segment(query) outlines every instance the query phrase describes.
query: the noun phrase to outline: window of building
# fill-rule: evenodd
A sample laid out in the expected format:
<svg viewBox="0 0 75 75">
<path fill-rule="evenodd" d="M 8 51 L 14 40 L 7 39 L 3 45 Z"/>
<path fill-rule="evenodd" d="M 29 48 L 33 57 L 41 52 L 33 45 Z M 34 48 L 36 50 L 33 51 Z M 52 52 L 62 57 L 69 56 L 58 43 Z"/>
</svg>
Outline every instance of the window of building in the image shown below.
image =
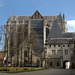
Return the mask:
<svg viewBox="0 0 75 75">
<path fill-rule="evenodd" d="M 62 46 L 65 47 L 65 45 Z"/>
<path fill-rule="evenodd" d="M 52 56 L 56 55 L 55 54 L 55 50 L 52 50 Z"/>
<path fill-rule="evenodd" d="M 61 54 L 61 50 L 58 50 L 58 53 L 57 53 L 59 57 Z"/>
<path fill-rule="evenodd" d="M 55 45 L 54 46 L 55 48 Z"/>
<path fill-rule="evenodd" d="M 49 45 L 50 47 L 52 46 L 50 45 Z"/>
<path fill-rule="evenodd" d="M 75 54 L 75 49 L 73 52 L 74 56 Z"/>
<path fill-rule="evenodd" d="M 52 66 L 52 62 L 50 62 L 50 66 Z"/>
<path fill-rule="evenodd" d="M 57 62 L 57 66 L 59 66 L 59 62 Z"/>
<path fill-rule="evenodd" d="M 49 28 L 46 28 L 46 40 L 47 38 L 47 37 L 49 33 Z"/>
<path fill-rule="evenodd" d="M 65 55 L 68 55 L 68 50 L 65 50 Z"/>
<path fill-rule="evenodd" d="M 57 46 L 60 47 L 60 45 Z"/>
<path fill-rule="evenodd" d="M 68 46 L 69 48 L 69 45 Z"/>
</svg>

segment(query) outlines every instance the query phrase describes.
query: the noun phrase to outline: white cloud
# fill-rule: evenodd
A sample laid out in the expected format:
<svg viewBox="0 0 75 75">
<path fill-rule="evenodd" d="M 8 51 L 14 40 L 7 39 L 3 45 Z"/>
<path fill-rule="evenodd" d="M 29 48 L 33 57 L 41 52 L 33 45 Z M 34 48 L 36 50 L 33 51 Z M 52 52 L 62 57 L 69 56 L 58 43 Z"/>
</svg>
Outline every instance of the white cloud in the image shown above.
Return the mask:
<svg viewBox="0 0 75 75">
<path fill-rule="evenodd" d="M 75 32 L 75 20 L 70 20 L 68 21 L 67 22 L 68 32 Z"/>
<path fill-rule="evenodd" d="M 0 0 L 0 7 L 4 6 L 4 5 Z"/>
</svg>

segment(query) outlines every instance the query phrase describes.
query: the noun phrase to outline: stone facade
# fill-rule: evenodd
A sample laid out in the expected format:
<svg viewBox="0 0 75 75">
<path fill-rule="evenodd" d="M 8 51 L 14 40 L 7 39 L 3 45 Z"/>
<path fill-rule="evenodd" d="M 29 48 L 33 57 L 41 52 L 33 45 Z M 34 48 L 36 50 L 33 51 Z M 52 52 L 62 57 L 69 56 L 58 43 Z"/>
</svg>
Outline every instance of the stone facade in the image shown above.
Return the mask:
<svg viewBox="0 0 75 75">
<path fill-rule="evenodd" d="M 71 61 L 72 62 L 71 58 L 72 60 L 72 51 L 71 53 L 72 49 L 73 48 L 75 47 L 72 46 L 73 44 L 71 44 L 74 43 L 74 41 L 71 43 L 72 40 L 74 39 L 75 35 L 74 33 L 62 32 L 61 31 L 61 30 L 57 22 L 56 20 L 52 27 L 49 33 L 46 44 L 45 44 L 47 48 L 47 53 L 46 51 L 47 55 L 46 53 L 47 57 L 47 58 L 51 59 L 50 62 L 47 62 L 49 63 L 52 62 L 50 63 L 54 63 L 53 61 L 55 58 L 56 60 L 54 66 L 53 64 L 53 67 L 57 67 L 55 66 L 58 61 L 58 63 L 62 63 L 61 64 L 61 68 L 70 68 L 72 65 Z M 61 61 L 59 62 L 59 61 L 58 59 L 57 61 L 58 57 Z M 60 66 L 56 66 L 59 67 L 60 67 Z M 74 65 L 74 62 L 73 63 Z"/>
<path fill-rule="evenodd" d="M 71 47 L 70 47 L 72 43 L 69 42 L 74 38 L 75 34 L 73 33 L 68 33 L 67 24 L 65 20 L 65 15 L 61 16 L 61 12 L 59 15 L 53 16 L 49 16 L 51 15 L 45 16 L 41 15 L 37 10 L 32 16 L 15 16 L 13 13 L 13 17 L 8 19 L 7 24 L 7 34 L 8 44 L 6 48 L 6 51 L 8 48 L 8 57 L 11 57 L 11 53 L 10 52 L 14 51 L 14 55 L 12 55 L 12 61 L 13 59 L 12 64 L 18 64 L 16 63 L 18 62 L 20 66 L 25 65 L 26 62 L 25 61 L 29 62 L 29 64 L 38 64 L 39 66 L 48 67 L 56 67 L 58 68 L 63 67 L 65 61 L 66 62 L 71 62 Z M 31 39 L 31 43 L 30 40 L 29 42 L 27 38 Z M 27 55 L 26 56 L 24 55 L 27 53 Z M 25 53 L 26 50 L 27 52 L 26 53 Z M 13 62 L 15 61 L 15 63 Z M 27 36 L 29 37 L 26 37 Z M 14 59 L 15 57 L 15 60 Z"/>
</svg>

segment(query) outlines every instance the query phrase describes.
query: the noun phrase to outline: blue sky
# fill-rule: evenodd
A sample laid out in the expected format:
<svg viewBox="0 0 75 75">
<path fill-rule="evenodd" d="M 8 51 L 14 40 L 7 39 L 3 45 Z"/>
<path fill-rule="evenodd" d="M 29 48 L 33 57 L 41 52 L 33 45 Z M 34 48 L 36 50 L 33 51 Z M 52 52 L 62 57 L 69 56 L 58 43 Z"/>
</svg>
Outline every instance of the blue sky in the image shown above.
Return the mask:
<svg viewBox="0 0 75 75">
<path fill-rule="evenodd" d="M 0 0 L 0 25 L 2 25 L 6 24 L 8 17 L 11 16 L 12 17 L 14 11 L 15 16 L 16 15 L 33 15 L 33 13 L 37 10 L 43 15 L 58 15 L 60 12 L 60 10 L 62 15 L 64 13 L 66 17 L 67 25 L 68 23 L 68 28 L 69 32 L 75 31 L 74 27 L 75 29 L 75 0 Z"/>
</svg>

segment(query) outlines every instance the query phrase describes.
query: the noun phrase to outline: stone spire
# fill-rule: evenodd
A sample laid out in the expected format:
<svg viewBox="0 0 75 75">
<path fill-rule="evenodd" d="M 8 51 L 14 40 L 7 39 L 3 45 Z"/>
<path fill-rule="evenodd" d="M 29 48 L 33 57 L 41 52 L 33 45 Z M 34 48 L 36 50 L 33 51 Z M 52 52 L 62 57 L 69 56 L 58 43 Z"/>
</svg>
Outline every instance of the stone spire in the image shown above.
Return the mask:
<svg viewBox="0 0 75 75">
<path fill-rule="evenodd" d="M 60 19 L 58 19 L 62 22 L 61 10 L 59 16 Z"/>
<path fill-rule="evenodd" d="M 61 19 L 61 10 L 59 15 L 60 17 Z"/>
<path fill-rule="evenodd" d="M 65 15 L 63 13 L 63 21 L 65 21 Z"/>
<path fill-rule="evenodd" d="M 14 17 L 14 13 L 13 11 L 13 15 Z"/>
<path fill-rule="evenodd" d="M 12 21 L 13 21 L 15 16 L 13 11 Z"/>
<path fill-rule="evenodd" d="M 9 17 L 7 23 L 11 23 L 11 17 Z"/>
<path fill-rule="evenodd" d="M 8 21 L 10 22 L 11 21 L 11 17 L 9 17 Z"/>
</svg>

